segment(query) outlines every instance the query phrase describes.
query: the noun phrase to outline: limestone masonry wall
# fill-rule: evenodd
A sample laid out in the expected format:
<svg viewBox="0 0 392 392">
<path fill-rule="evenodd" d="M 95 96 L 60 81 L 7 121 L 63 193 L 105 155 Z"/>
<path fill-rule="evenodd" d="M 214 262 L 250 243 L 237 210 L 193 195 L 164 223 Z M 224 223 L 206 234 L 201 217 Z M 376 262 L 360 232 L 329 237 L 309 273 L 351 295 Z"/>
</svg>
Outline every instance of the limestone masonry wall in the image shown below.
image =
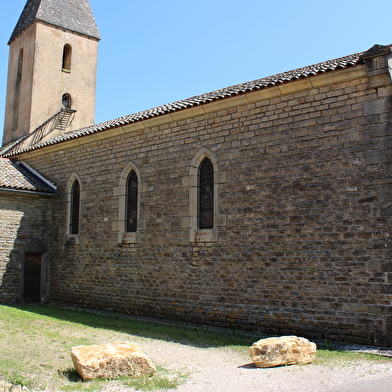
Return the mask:
<svg viewBox="0 0 392 392">
<path fill-rule="evenodd" d="M 88 143 L 49 149 L 44 155 L 26 155 L 21 158 L 58 186 L 58 196 L 54 203 L 51 229 L 49 291 L 49 301 L 140 315 L 283 334 L 297 334 L 312 338 L 320 337 L 341 338 L 364 343 L 392 344 L 391 188 L 392 102 L 390 85 L 372 88 L 367 77 L 211 112 L 128 132 L 125 126 L 122 135 L 89 139 Z M 191 240 L 192 220 L 191 162 L 201 151 L 214 158 L 218 193 L 215 238 Z M 139 171 L 140 226 L 134 242 L 119 241 L 119 186 L 121 173 L 131 163 Z M 67 182 L 73 174 L 79 176 L 81 184 L 81 231 L 75 243 L 67 243 Z"/>
<path fill-rule="evenodd" d="M 23 247 L 31 241 L 37 238 L 48 246 L 50 232 L 49 228 L 50 224 L 50 202 L 49 198 L 15 192 L 1 192 L 0 215 L 0 302 L 10 304 L 14 304 L 21 301 L 21 277 L 23 265 Z"/>
</svg>

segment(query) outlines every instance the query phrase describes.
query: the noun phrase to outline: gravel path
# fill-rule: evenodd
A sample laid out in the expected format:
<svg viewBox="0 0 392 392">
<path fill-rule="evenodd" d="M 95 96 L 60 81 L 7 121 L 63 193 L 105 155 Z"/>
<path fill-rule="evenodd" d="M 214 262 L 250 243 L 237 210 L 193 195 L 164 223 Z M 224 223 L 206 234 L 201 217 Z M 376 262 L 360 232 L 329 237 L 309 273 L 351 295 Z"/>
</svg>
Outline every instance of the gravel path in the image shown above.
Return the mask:
<svg viewBox="0 0 392 392">
<path fill-rule="evenodd" d="M 199 348 L 175 343 L 156 341 L 140 341 L 138 343 L 143 351 L 155 364 L 159 364 L 168 369 L 177 370 L 190 374 L 188 380 L 175 390 L 179 392 L 237 392 L 241 391 L 252 392 L 302 392 L 373 391 L 384 392 L 376 385 L 384 385 L 389 388 L 384 390 L 388 392 L 392 381 L 392 362 L 380 364 L 359 361 L 350 365 L 345 364 L 344 366 L 299 365 L 265 369 L 255 368 L 248 357 L 230 349 L 212 348 Z M 114 383 L 105 392 L 129 392 L 134 390 L 121 388 Z M 359 389 L 362 384 L 365 389 Z"/>
</svg>

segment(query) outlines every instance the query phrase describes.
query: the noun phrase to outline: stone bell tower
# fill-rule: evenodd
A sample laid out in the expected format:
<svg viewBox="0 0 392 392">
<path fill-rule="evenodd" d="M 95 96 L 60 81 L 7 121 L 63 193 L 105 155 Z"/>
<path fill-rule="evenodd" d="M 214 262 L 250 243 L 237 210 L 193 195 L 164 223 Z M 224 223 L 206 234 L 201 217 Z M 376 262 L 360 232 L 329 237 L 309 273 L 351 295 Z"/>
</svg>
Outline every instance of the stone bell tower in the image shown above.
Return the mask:
<svg viewBox="0 0 392 392">
<path fill-rule="evenodd" d="M 66 132 L 86 126 L 94 123 L 96 74 L 98 47 L 100 35 L 88 0 L 28 0 L 8 43 L 10 48 L 8 70 L 8 78 L 3 145 L 13 141 L 23 136 L 30 135 L 31 143 Z"/>
</svg>

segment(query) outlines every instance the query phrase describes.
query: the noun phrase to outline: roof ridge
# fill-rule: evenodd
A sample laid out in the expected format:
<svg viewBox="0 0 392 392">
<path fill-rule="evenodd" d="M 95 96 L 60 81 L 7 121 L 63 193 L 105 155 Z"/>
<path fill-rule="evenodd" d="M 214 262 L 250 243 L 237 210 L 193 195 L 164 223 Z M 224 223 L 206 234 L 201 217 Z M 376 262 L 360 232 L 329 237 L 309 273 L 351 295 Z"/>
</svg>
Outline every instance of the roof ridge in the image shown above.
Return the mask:
<svg viewBox="0 0 392 392">
<path fill-rule="evenodd" d="M 93 124 L 83 128 L 65 133 L 57 137 L 35 145 L 20 151 L 20 153 L 33 150 L 65 141 L 103 131 L 120 126 L 138 122 L 147 119 L 201 105 L 211 102 L 258 90 L 289 82 L 323 73 L 345 68 L 363 63 L 362 56 L 365 52 L 359 52 L 353 54 L 317 63 L 313 65 L 306 66 L 258 79 L 249 82 L 241 83 L 184 99 L 131 114 L 97 124 Z M 3 157 L 12 156 L 13 154 L 4 153 Z"/>
</svg>

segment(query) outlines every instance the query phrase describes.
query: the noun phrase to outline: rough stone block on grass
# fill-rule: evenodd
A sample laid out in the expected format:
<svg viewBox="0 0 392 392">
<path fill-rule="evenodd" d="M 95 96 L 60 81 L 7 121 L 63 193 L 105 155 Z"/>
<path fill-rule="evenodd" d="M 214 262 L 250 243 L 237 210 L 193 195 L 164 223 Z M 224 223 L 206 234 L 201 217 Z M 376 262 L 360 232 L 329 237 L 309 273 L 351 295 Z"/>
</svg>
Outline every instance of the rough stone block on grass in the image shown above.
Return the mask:
<svg viewBox="0 0 392 392">
<path fill-rule="evenodd" d="M 78 346 L 71 349 L 71 356 L 76 370 L 83 380 L 89 380 L 97 378 L 108 379 L 114 379 L 122 376 L 135 377 L 139 377 L 146 374 L 151 375 L 157 371 L 149 359 L 143 353 L 137 344 L 125 342 L 115 343 L 99 345 L 83 346 Z"/>
<path fill-rule="evenodd" d="M 254 343 L 250 348 L 250 356 L 256 367 L 266 368 L 270 367 L 286 365 L 310 363 L 314 361 L 316 352 L 316 344 L 304 338 L 293 336 L 285 336 L 281 337 L 262 339 Z"/>
</svg>

